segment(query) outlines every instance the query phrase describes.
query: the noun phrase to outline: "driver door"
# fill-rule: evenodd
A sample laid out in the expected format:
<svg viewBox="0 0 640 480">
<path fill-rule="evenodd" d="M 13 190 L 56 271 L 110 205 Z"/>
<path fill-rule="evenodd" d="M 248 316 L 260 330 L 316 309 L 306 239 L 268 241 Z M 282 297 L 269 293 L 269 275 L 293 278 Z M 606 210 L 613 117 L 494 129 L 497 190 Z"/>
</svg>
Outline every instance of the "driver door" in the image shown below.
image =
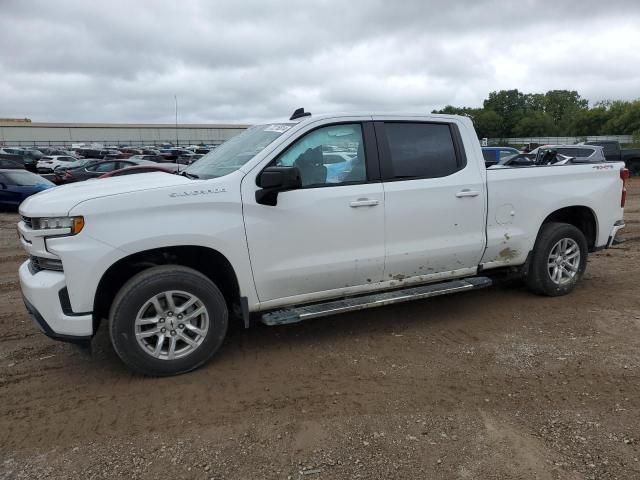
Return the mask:
<svg viewBox="0 0 640 480">
<path fill-rule="evenodd" d="M 243 210 L 251 263 L 258 296 L 264 307 L 274 307 L 282 304 L 320 300 L 381 281 L 384 268 L 384 196 L 380 179 L 376 145 L 372 123 L 361 121 L 320 126 L 304 133 L 257 171 L 245 176 L 242 185 Z M 302 188 L 279 193 L 275 207 L 256 202 L 256 178 L 265 167 L 272 166 L 296 166 L 300 171 Z"/>
</svg>

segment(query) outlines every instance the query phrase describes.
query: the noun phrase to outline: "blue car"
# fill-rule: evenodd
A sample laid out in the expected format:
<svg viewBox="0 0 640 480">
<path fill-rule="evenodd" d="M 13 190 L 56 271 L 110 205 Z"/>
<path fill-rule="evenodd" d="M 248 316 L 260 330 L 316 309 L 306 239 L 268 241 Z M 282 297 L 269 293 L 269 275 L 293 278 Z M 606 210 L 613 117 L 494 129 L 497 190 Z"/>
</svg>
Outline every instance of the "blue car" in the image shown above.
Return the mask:
<svg viewBox="0 0 640 480">
<path fill-rule="evenodd" d="M 55 186 L 52 182 L 43 178 L 40 176 L 25 170 L 13 169 L 4 169 L 0 171 L 0 209 L 6 210 L 7 209 L 15 210 L 23 200 L 32 195 Z"/>
<path fill-rule="evenodd" d="M 482 151 L 485 162 L 485 166 L 489 167 L 498 163 L 503 159 L 509 156 L 521 153 L 517 149 L 510 147 L 502 147 L 498 146 L 496 147 L 482 147 Z"/>
</svg>

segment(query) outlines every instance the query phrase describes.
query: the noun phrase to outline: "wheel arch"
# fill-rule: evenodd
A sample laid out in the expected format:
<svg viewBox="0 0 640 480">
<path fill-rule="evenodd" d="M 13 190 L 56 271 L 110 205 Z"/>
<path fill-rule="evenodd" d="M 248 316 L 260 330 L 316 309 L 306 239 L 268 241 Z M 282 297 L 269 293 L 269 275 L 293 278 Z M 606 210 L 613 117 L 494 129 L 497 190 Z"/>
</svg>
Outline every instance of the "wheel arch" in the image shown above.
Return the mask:
<svg viewBox="0 0 640 480">
<path fill-rule="evenodd" d="M 140 251 L 122 258 L 109 267 L 100 278 L 94 297 L 94 332 L 96 331 L 101 320 L 108 317 L 111 305 L 117 293 L 127 280 L 142 271 L 155 266 L 175 264 L 191 268 L 203 274 L 217 285 L 225 298 L 230 314 L 242 307 L 242 303 L 239 284 L 237 275 L 230 261 L 220 252 L 212 248 L 196 245 L 176 246 L 161 247 Z"/>
<path fill-rule="evenodd" d="M 544 225 L 553 222 L 557 222 L 571 224 L 580 230 L 586 238 L 589 251 L 594 251 L 596 245 L 598 230 L 597 218 L 593 210 L 589 207 L 582 205 L 577 205 L 560 208 L 556 210 L 548 215 L 541 224 L 536 238 L 538 238 Z"/>
</svg>

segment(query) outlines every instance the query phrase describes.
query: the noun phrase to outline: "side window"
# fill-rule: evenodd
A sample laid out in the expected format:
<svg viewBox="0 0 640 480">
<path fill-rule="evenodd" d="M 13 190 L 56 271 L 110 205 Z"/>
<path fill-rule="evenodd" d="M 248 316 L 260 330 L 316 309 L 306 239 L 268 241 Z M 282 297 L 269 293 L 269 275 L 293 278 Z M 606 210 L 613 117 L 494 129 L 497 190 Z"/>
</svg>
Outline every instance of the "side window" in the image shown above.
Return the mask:
<svg viewBox="0 0 640 480">
<path fill-rule="evenodd" d="M 434 178 L 447 176 L 459 170 L 451 129 L 448 124 L 410 123 L 385 123 L 385 130 L 390 152 L 392 168 L 392 178 Z"/>
<path fill-rule="evenodd" d="M 517 153 L 509 150 L 500 150 L 499 157 L 500 155 L 500 159 L 514 155 Z"/>
<path fill-rule="evenodd" d="M 96 165 L 92 170 L 96 172 L 109 172 L 113 170 L 115 170 L 116 164 L 115 162 L 107 162 Z"/>
<path fill-rule="evenodd" d="M 319 128 L 309 133 L 299 139 L 277 158 L 275 164 L 277 166 L 294 166 L 299 169 L 303 186 L 314 186 L 333 185 L 356 182 L 363 182 L 367 180 L 364 146 L 361 124 L 342 124 Z"/>
</svg>

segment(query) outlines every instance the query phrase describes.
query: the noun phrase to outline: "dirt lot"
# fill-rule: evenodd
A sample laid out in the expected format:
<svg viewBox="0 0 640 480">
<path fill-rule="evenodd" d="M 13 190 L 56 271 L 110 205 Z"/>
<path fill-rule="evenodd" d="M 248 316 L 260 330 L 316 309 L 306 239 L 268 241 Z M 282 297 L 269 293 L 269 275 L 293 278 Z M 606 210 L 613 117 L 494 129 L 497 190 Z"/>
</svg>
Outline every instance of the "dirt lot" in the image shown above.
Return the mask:
<svg viewBox="0 0 640 480">
<path fill-rule="evenodd" d="M 338 478 L 583 479 L 640 478 L 640 268 L 640 181 L 633 182 L 627 206 L 625 244 L 591 256 L 585 279 L 572 295 L 559 298 L 536 297 L 517 287 L 504 287 L 318 320 L 290 327 L 261 327 L 232 333 L 218 356 L 201 370 L 180 377 L 153 379 L 129 374 L 110 347 L 103 329 L 99 334 L 90 355 L 70 345 L 49 340 L 34 328 L 22 305 L 16 271 L 24 258 L 15 233 L 16 214 L 0 214 L 0 479 L 173 478 L 177 479 Z"/>
</svg>

